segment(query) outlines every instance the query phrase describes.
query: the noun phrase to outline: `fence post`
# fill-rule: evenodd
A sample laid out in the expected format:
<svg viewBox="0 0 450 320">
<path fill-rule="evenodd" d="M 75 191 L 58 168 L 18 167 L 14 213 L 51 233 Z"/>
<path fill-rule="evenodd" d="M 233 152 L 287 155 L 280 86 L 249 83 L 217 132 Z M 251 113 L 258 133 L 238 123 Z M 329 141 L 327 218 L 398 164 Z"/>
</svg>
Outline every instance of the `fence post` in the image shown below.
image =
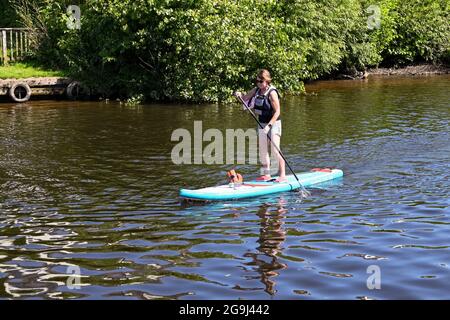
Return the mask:
<svg viewBox="0 0 450 320">
<path fill-rule="evenodd" d="M 10 37 L 10 55 L 11 61 L 14 61 L 14 57 L 13 40 L 13 33 L 12 28 L 9 33 Z"/>
<path fill-rule="evenodd" d="M 26 31 L 24 34 L 25 50 L 25 51 L 23 52 L 28 53 L 29 47 L 29 43 L 28 34 Z"/>
<path fill-rule="evenodd" d="M 20 49 L 22 53 L 23 56 L 24 53 L 23 38 L 23 32 L 21 29 L 20 34 Z"/>
<path fill-rule="evenodd" d="M 18 31 L 16 30 L 14 34 L 15 34 L 15 46 L 16 52 L 15 50 L 16 54 L 16 60 L 20 60 L 20 55 L 19 48 L 18 43 L 19 45 L 18 36 Z"/>
<path fill-rule="evenodd" d="M 2 55 L 3 61 L 5 65 L 8 63 L 7 50 L 7 43 L 6 30 L 2 30 Z"/>
</svg>

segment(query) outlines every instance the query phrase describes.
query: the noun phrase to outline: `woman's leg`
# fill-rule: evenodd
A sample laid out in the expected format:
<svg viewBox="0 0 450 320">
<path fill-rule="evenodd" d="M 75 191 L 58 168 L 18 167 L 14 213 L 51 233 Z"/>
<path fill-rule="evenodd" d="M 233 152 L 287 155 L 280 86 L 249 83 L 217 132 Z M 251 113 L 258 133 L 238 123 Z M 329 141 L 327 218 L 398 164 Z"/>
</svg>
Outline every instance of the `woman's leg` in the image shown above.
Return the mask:
<svg viewBox="0 0 450 320">
<path fill-rule="evenodd" d="M 285 162 L 276 148 L 272 145 L 271 152 L 271 153 L 277 157 L 278 165 L 279 172 L 278 173 L 280 178 L 284 178 L 286 174 L 285 171 Z M 281 138 L 280 135 L 276 134 L 273 134 L 271 138 L 272 138 L 273 145 L 274 143 L 281 151 L 280 146 L 280 142 Z"/>
<path fill-rule="evenodd" d="M 258 129 L 258 134 L 259 134 L 258 138 L 259 146 L 259 153 L 260 161 L 262 166 L 261 171 L 261 175 L 265 175 L 270 176 L 270 158 L 268 146 L 269 141 L 268 140 L 267 136 L 262 129 Z"/>
</svg>

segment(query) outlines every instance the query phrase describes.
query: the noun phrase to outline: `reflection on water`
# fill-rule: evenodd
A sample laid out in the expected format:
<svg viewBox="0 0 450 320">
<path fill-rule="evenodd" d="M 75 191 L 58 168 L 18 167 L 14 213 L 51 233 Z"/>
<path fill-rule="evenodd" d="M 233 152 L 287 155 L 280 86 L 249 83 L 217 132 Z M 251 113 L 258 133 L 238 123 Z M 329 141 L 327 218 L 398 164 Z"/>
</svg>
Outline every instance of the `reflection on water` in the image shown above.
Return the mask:
<svg viewBox="0 0 450 320">
<path fill-rule="evenodd" d="M 282 246 L 286 237 L 286 233 L 283 228 L 283 221 L 286 210 L 283 206 L 287 203 L 280 198 L 277 208 L 273 208 L 273 211 L 269 211 L 271 207 L 266 204 L 262 205 L 256 214 L 260 219 L 260 233 L 258 241 L 259 245 L 257 248 L 258 252 L 252 253 L 248 253 L 244 256 L 249 257 L 253 260 L 245 265 L 255 266 L 257 271 L 260 275 L 260 278 L 265 287 L 264 291 L 271 295 L 276 294 L 275 285 L 276 283 L 274 278 L 279 274 L 279 271 L 287 267 L 287 265 L 278 261 L 278 255 L 282 253 Z"/>
<path fill-rule="evenodd" d="M 172 130 L 192 127 L 195 120 L 203 120 L 203 128 L 254 128 L 254 122 L 236 106 L 149 105 L 133 108 L 111 103 L 38 101 L 20 105 L 0 105 L 0 298 L 89 299 L 369 299 L 415 298 L 449 299 L 450 262 L 448 228 L 450 224 L 449 169 L 450 77 L 444 76 L 419 78 L 315 83 L 308 88 L 318 95 L 284 98 L 283 103 L 283 148 L 291 164 L 298 172 L 321 166 L 333 166 L 344 169 L 345 178 L 312 188 L 312 196 L 303 201 L 293 192 L 236 201 L 220 202 L 191 206 L 179 205 L 178 190 L 183 187 L 201 187 L 223 182 L 228 165 L 174 165 L 170 160 Z M 366 285 L 368 268 L 374 265 L 381 269 L 381 290 L 369 290 Z M 239 165 L 238 169 L 247 179 L 257 175 L 255 165 Z"/>
</svg>

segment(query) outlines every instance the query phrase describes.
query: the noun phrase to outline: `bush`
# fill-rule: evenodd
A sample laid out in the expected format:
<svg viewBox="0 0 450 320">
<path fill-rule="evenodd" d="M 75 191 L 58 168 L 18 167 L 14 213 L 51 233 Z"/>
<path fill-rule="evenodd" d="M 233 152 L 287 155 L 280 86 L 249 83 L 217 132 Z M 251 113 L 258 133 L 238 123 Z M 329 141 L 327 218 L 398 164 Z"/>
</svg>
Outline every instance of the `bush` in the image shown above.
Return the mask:
<svg viewBox="0 0 450 320">
<path fill-rule="evenodd" d="M 278 86 L 282 90 L 297 91 L 303 88 L 301 79 L 306 69 L 304 56 L 301 52 L 301 42 L 290 38 L 283 22 L 271 14 L 276 2 L 272 1 L 263 2 L 255 0 L 242 1 L 238 4 L 230 1 L 203 1 L 156 1 L 149 4 L 145 1 L 109 1 L 107 7 L 104 1 L 94 1 L 84 6 L 81 31 L 65 30 L 65 36 L 59 39 L 58 48 L 66 57 L 66 65 L 77 77 L 107 93 L 116 92 L 128 96 L 142 92 L 149 98 L 188 101 L 223 101 L 229 99 L 233 90 L 240 88 L 248 88 L 258 69 L 265 67 L 271 70 Z"/>
<path fill-rule="evenodd" d="M 82 12 L 82 30 L 69 30 L 66 26 L 67 16 L 65 7 L 75 1 L 37 0 L 10 0 L 15 1 L 34 1 L 39 4 L 38 16 L 44 21 L 46 35 L 36 53 L 37 59 L 50 66 L 66 69 L 73 76 L 107 96 L 114 94 L 126 98 L 139 96 L 155 100 L 202 101 L 227 101 L 234 89 L 249 89 L 258 69 L 266 68 L 271 71 L 277 87 L 283 91 L 296 92 L 304 90 L 303 80 L 319 78 L 341 69 L 360 69 L 380 63 L 389 64 L 409 63 L 422 60 L 436 62 L 449 58 L 449 0 L 380 0 L 381 24 L 380 29 L 368 30 L 367 25 L 368 14 L 365 10 L 371 3 L 367 0 L 243 0 L 87 0 L 80 4 Z"/>
<path fill-rule="evenodd" d="M 387 66 L 408 64 L 425 61 L 434 63 L 438 63 L 448 61 L 450 46 L 450 0 L 381 0 L 379 4 L 381 9 L 381 28 L 371 33 L 371 38 L 382 58 L 382 63 Z"/>
<path fill-rule="evenodd" d="M 0 3 L 0 28 L 16 27 L 19 25 L 17 19 L 18 18 L 14 9 L 8 1 L 2 0 Z"/>
</svg>

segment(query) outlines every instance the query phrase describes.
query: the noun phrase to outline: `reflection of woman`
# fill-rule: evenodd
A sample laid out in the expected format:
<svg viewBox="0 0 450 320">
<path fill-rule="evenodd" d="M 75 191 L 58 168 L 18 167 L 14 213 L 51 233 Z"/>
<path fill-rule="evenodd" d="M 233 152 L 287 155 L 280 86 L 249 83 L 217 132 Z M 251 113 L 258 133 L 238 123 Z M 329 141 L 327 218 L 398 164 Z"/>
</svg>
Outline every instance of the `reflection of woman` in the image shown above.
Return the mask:
<svg viewBox="0 0 450 320">
<path fill-rule="evenodd" d="M 285 216 L 285 210 L 282 205 L 282 203 L 279 203 L 279 207 L 277 211 L 269 212 L 270 207 L 266 205 L 261 206 L 257 214 L 261 218 L 260 223 L 260 236 L 258 241 L 260 245 L 256 248 L 260 253 L 251 253 L 246 256 L 251 256 L 254 260 L 249 264 L 254 265 L 258 265 L 257 270 L 261 275 L 261 281 L 265 286 L 265 291 L 271 295 L 275 294 L 276 290 L 274 289 L 275 283 L 271 278 L 278 275 L 278 270 L 286 269 L 287 265 L 279 262 L 277 256 L 282 250 L 282 245 L 286 237 L 286 233 L 283 228 L 284 223 L 283 220 Z M 270 258 L 270 263 L 260 257 L 262 255 Z"/>
<path fill-rule="evenodd" d="M 264 129 L 258 128 L 259 144 L 259 151 L 262 168 L 262 175 L 256 180 L 271 180 L 270 168 L 269 141 L 266 135 L 270 134 L 271 141 L 280 149 L 281 129 L 280 108 L 279 95 L 277 89 L 271 85 L 271 76 L 268 70 L 261 69 L 256 78 L 256 87 L 244 95 L 239 92 L 234 93 L 236 96 L 240 96 L 244 101 L 248 102 L 249 107 L 254 109 L 255 114 L 259 116 L 259 121 L 262 125 Z M 286 181 L 285 172 L 285 163 L 283 158 L 275 148 L 271 145 L 271 152 L 276 155 L 279 167 L 279 176 L 275 182 L 282 182 Z"/>
</svg>

